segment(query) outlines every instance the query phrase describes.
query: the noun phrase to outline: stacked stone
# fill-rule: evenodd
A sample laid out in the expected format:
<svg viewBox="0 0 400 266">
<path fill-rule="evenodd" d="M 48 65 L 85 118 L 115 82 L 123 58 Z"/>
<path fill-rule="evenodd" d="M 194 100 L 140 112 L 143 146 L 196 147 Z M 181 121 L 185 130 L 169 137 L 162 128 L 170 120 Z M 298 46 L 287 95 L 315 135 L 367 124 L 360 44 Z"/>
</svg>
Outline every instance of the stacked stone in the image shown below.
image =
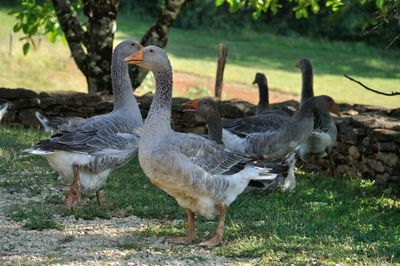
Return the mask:
<svg viewBox="0 0 400 266">
<path fill-rule="evenodd" d="M 400 109 L 388 109 L 371 106 L 339 104 L 343 116 L 337 118 L 338 132 L 338 140 L 333 152 L 337 175 L 373 179 L 380 184 L 400 183 Z M 89 95 L 80 93 L 68 94 L 56 94 L 38 93 L 24 89 L 10 89 L 0 88 L 0 102 L 7 100 L 10 104 L 9 111 L 1 122 L 16 125 L 21 125 L 25 127 L 39 128 L 40 125 L 35 116 L 36 110 L 47 116 L 77 117 L 88 117 L 109 112 L 113 109 L 112 98 L 98 95 Z M 204 125 L 196 121 L 192 112 L 182 112 L 181 104 L 189 99 L 183 98 L 173 98 L 172 113 L 173 125 L 176 131 L 197 133 L 202 134 L 207 133 Z M 255 111 L 255 105 L 238 99 L 220 102 L 221 116 L 225 119 L 235 118 L 253 115 Z M 299 166 L 307 171 L 327 169 L 328 159 L 322 159 L 315 162 L 306 164 L 299 162 Z M 146 117 L 152 100 L 152 95 L 148 94 L 137 98 L 143 117 Z M 294 110 L 298 109 L 298 103 L 294 101 L 280 103 Z"/>
<path fill-rule="evenodd" d="M 343 116 L 338 121 L 339 138 L 335 150 L 336 171 L 340 175 L 373 179 L 379 184 L 395 183 L 400 184 L 400 109 L 387 109 L 369 106 L 353 105 L 355 106 L 347 106 L 347 110 L 343 112 Z"/>
</svg>

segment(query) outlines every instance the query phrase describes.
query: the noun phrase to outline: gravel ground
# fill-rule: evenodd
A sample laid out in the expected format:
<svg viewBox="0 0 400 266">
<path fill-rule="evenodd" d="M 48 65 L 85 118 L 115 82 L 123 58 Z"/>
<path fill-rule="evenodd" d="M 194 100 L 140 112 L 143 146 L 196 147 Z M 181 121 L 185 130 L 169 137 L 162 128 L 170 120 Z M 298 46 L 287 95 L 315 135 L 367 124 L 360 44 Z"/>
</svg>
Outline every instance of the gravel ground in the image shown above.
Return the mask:
<svg viewBox="0 0 400 266">
<path fill-rule="evenodd" d="M 156 227 L 164 224 L 179 223 L 184 221 L 166 221 L 151 219 L 144 219 L 134 216 L 121 218 L 86 220 L 77 220 L 73 217 L 57 217 L 58 221 L 66 227 L 61 231 L 52 229 L 40 231 L 30 230 L 23 228 L 21 223 L 6 219 L 4 209 L 11 204 L 42 200 L 38 198 L 28 198 L 23 194 L 10 194 L 5 190 L 0 188 L 0 265 L 41 265 L 45 264 L 60 265 L 234 265 L 245 265 L 249 262 L 214 255 L 212 250 L 204 249 L 194 245 L 186 246 L 170 244 L 163 238 L 149 234 L 146 230 L 149 226 Z"/>
</svg>

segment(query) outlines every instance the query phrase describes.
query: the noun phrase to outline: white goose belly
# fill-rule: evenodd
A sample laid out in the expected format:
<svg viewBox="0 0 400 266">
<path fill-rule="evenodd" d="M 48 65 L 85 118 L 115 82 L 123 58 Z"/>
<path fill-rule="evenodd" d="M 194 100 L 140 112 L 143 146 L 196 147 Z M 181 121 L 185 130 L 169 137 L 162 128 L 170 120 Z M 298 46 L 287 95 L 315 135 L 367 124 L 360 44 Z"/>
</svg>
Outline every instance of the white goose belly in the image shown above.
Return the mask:
<svg viewBox="0 0 400 266">
<path fill-rule="evenodd" d="M 73 170 L 73 165 L 81 166 L 80 171 L 80 185 L 81 191 L 86 192 L 94 192 L 98 191 L 107 180 L 108 176 L 112 169 L 103 169 L 97 172 L 92 172 L 88 166 L 95 164 L 95 156 L 87 154 L 83 154 L 64 151 L 56 151 L 55 153 L 49 154 L 45 156 L 48 160 L 51 167 L 54 169 L 61 175 L 69 182 L 73 182 L 72 181 L 74 177 Z"/>
<path fill-rule="evenodd" d="M 301 145 L 298 152 L 299 156 L 304 160 L 308 160 L 310 156 L 311 156 L 315 155 L 319 157 L 323 157 L 326 156 L 326 148 L 332 145 L 332 140 L 328 133 L 323 132 L 313 131 L 312 133 L 306 141 L 302 144 Z"/>
</svg>

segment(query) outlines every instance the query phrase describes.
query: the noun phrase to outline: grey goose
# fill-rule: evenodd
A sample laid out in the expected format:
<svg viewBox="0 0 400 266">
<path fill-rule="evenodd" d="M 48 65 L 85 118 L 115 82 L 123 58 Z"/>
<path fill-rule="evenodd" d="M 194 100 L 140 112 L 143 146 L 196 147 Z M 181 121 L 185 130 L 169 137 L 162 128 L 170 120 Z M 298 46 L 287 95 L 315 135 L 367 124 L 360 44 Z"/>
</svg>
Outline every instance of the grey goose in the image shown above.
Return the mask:
<svg viewBox="0 0 400 266">
<path fill-rule="evenodd" d="M 295 161 L 294 154 L 290 154 L 286 157 L 273 161 L 253 161 L 252 163 L 262 167 L 270 168 L 272 173 L 277 173 L 277 179 L 267 181 L 263 180 L 251 180 L 248 187 L 251 190 L 257 189 L 266 192 L 271 192 L 278 188 L 284 191 L 291 187 L 288 185 L 294 178 L 294 173 Z M 197 121 L 205 123 L 208 130 L 208 138 L 222 145 L 223 145 L 222 136 L 222 121 L 217 103 L 210 98 L 204 98 L 200 99 L 197 99 L 185 102 L 181 105 L 185 107 L 184 112 L 193 111 Z"/>
<path fill-rule="evenodd" d="M 127 162 L 137 154 L 139 139 L 135 132 L 143 123 L 140 111 L 132 89 L 128 73 L 128 67 L 123 60 L 130 54 L 137 51 L 141 48 L 140 44 L 131 40 L 125 40 L 116 47 L 113 53 L 111 70 L 114 99 L 114 107 L 112 112 L 88 118 L 85 122 L 69 128 L 45 140 L 40 141 L 36 146 L 26 150 L 27 152 L 45 157 L 53 168 L 62 176 L 72 182 L 65 199 L 67 209 L 73 209 L 78 207 L 80 200 L 80 192 L 96 192 L 98 202 L 99 200 L 99 190 L 106 181 L 111 171 Z"/>
<path fill-rule="evenodd" d="M 215 246 L 221 243 L 223 236 L 225 216 L 227 208 L 246 187 L 251 179 L 273 179 L 277 177 L 262 168 L 246 165 L 248 158 L 227 149 L 222 145 L 198 135 L 192 134 L 175 132 L 171 127 L 171 105 L 173 84 L 172 77 L 172 69 L 167 54 L 159 47 L 150 45 L 133 54 L 125 60 L 129 64 L 135 64 L 153 72 L 156 83 L 156 91 L 147 117 L 140 133 L 139 148 L 139 162 L 146 176 L 157 186 L 176 199 L 179 205 L 187 210 L 188 218 L 187 232 L 186 236 L 173 239 L 179 242 L 188 243 L 193 242 L 196 238 L 194 222 L 196 213 L 210 219 L 219 214 L 220 218 L 215 235 L 210 239 L 199 244 L 207 246 Z"/>
<path fill-rule="evenodd" d="M 329 169 L 328 174 L 334 176 L 335 174 L 335 167 L 332 156 L 332 149 L 336 142 L 337 136 L 337 127 L 334 119 L 327 110 L 316 110 L 314 113 L 314 127 L 313 131 L 306 141 L 301 145 L 297 151 L 297 155 L 304 161 L 308 161 L 315 160 L 315 158 L 320 158 L 328 156 L 329 162 Z M 313 69 L 310 60 L 306 59 L 302 59 L 297 64 L 302 74 L 301 104 L 303 104 L 310 98 L 314 96 L 313 85 Z M 339 115 L 339 111 L 337 109 L 333 112 Z"/>
<path fill-rule="evenodd" d="M 256 73 L 255 78 L 252 85 L 257 84 L 259 92 L 259 101 L 256 110 L 256 116 L 259 116 L 272 113 L 287 116 L 291 115 L 294 113 L 288 108 L 286 108 L 282 106 L 281 107 L 271 108 L 269 101 L 269 90 L 267 78 L 265 74 L 260 72 Z"/>
</svg>

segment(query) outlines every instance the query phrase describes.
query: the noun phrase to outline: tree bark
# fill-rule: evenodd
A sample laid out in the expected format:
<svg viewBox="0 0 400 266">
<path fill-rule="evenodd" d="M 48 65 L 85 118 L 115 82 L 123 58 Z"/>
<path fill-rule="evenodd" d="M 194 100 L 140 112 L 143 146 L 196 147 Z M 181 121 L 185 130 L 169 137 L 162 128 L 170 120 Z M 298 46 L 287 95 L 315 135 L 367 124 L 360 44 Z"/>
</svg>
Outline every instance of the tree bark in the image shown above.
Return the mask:
<svg viewBox="0 0 400 266">
<path fill-rule="evenodd" d="M 86 77 L 88 85 L 88 90 L 90 94 L 101 92 L 107 94 L 112 94 L 111 71 L 112 52 L 113 46 L 114 35 L 116 28 L 116 20 L 119 2 L 119 0 L 83 0 L 83 10 L 85 15 L 88 19 L 87 28 L 87 35 L 91 37 L 86 41 L 87 55 L 87 59 L 86 61 L 88 68 Z"/>
<path fill-rule="evenodd" d="M 51 0 L 57 17 L 62 29 L 64 33 L 73 58 L 78 67 L 86 77 L 87 73 L 87 66 L 86 62 L 87 56 L 84 50 L 85 37 L 86 33 L 81 26 L 77 18 L 75 13 L 71 9 L 71 4 L 69 0 Z"/>
<path fill-rule="evenodd" d="M 159 47 L 163 48 L 167 45 L 168 39 L 168 34 L 171 27 L 172 26 L 181 10 L 190 0 L 165 0 L 161 13 L 156 22 L 151 28 L 149 28 L 140 41 L 143 46 L 150 45 L 150 44 L 159 46 Z M 142 68 L 130 64 L 130 76 L 132 83 L 134 89 L 138 87 L 142 82 L 148 72 Z"/>
<path fill-rule="evenodd" d="M 71 8 L 71 4 L 69 0 L 52 0 L 52 2 L 62 29 L 65 34 L 72 56 L 78 67 L 86 77 L 88 88 L 88 92 L 91 94 L 99 92 L 103 92 L 107 94 L 112 94 L 111 75 L 110 71 L 112 52 L 112 47 L 116 25 L 116 19 L 119 0 L 83 0 L 83 12 L 88 19 L 86 32 L 82 27 L 76 15 Z"/>
</svg>

